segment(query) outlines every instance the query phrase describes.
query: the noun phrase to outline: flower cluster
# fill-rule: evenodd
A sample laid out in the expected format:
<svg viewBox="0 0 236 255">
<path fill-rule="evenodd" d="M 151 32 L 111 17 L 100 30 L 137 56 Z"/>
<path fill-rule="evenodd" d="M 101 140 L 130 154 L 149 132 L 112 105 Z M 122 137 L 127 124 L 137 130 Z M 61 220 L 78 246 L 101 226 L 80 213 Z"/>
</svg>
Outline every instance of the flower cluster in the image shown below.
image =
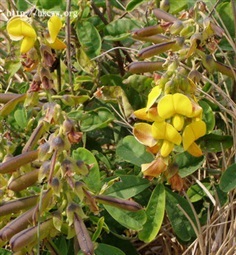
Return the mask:
<svg viewBox="0 0 236 255">
<path fill-rule="evenodd" d="M 135 123 L 133 130 L 134 135 L 138 141 L 146 146 L 150 152 L 156 155 L 156 159 L 149 164 L 142 164 L 142 170 L 144 175 L 149 178 L 157 177 L 158 176 L 167 169 L 170 154 L 174 151 L 176 146 L 179 146 L 178 151 L 186 151 L 196 157 L 202 156 L 202 151 L 195 141 L 206 134 L 206 125 L 202 118 L 202 109 L 197 102 L 194 96 L 178 92 L 171 94 L 166 93 L 161 86 L 157 84 L 151 91 L 149 94 L 146 107 L 138 110 L 133 113 L 139 119 L 146 121 L 147 122 Z M 174 177 L 172 173 L 171 178 Z"/>
<path fill-rule="evenodd" d="M 22 40 L 20 50 L 21 55 L 22 59 L 22 64 L 25 71 L 33 71 L 37 69 L 32 82 L 30 86 L 29 92 L 35 92 L 41 89 L 42 84 L 42 88 L 48 90 L 53 88 L 53 84 L 51 74 L 52 68 L 56 62 L 56 58 L 54 50 L 62 50 L 66 48 L 66 44 L 58 38 L 58 34 L 62 27 L 62 22 L 58 16 L 51 16 L 47 24 L 47 28 L 42 28 L 44 31 L 42 36 L 37 36 L 35 28 L 31 25 L 28 17 L 24 16 L 18 16 L 11 18 L 8 22 L 7 27 L 7 31 L 9 36 L 11 40 L 16 41 Z M 37 28 L 40 30 L 40 27 Z"/>
</svg>

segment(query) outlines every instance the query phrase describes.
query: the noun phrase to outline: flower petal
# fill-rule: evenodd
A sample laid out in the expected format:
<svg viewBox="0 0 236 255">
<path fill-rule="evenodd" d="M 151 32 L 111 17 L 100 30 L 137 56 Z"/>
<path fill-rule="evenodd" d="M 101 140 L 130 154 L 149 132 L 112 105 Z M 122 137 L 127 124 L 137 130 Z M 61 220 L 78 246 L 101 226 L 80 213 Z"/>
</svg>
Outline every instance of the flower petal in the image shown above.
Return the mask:
<svg viewBox="0 0 236 255">
<path fill-rule="evenodd" d="M 205 135 L 206 133 L 206 123 L 201 120 L 193 122 L 185 127 L 182 137 L 183 137 L 183 144 L 184 150 L 188 150 L 189 147 L 199 138 Z"/>
<path fill-rule="evenodd" d="M 57 37 L 53 43 L 49 43 L 49 45 L 52 49 L 59 50 L 65 49 L 67 47 L 65 43 L 63 42 L 58 38 Z"/>
<path fill-rule="evenodd" d="M 147 146 L 152 147 L 155 145 L 156 145 L 157 141 L 153 138 L 152 131 L 152 126 L 146 123 L 139 123 L 135 124 L 133 131 L 135 138 L 141 143 Z"/>
<path fill-rule="evenodd" d="M 192 156 L 199 157 L 203 155 L 202 151 L 198 145 L 194 142 L 194 143 L 191 144 L 188 149 L 187 152 L 191 154 Z"/>
<path fill-rule="evenodd" d="M 148 117 L 147 113 L 146 108 L 141 108 L 141 109 L 134 111 L 135 118 L 136 117 L 139 119 L 148 121 L 152 121 L 152 119 Z"/>
<path fill-rule="evenodd" d="M 184 123 L 184 117 L 181 115 L 176 114 L 176 116 L 175 114 L 172 120 L 173 126 L 174 126 L 176 130 L 181 131 L 183 129 Z"/>
<path fill-rule="evenodd" d="M 162 145 L 161 148 L 160 152 L 162 157 L 167 157 L 172 151 L 174 147 L 174 144 L 173 143 L 166 140 L 164 140 Z"/>
<path fill-rule="evenodd" d="M 9 35 L 12 40 L 19 40 L 23 38 L 24 37 L 29 37 L 36 38 L 37 36 L 35 31 L 31 25 L 19 17 L 15 17 L 15 18 L 9 20 L 9 21 L 7 25 L 7 31 Z"/>
<path fill-rule="evenodd" d="M 160 87 L 159 86 L 155 86 L 155 88 L 154 86 L 148 96 L 147 107 L 146 105 L 146 110 L 149 110 L 153 105 L 156 101 L 160 95 L 162 91 Z"/>
<path fill-rule="evenodd" d="M 52 15 L 48 21 L 48 28 L 50 36 L 51 37 L 47 39 L 49 43 L 54 43 L 60 30 L 62 27 L 62 23 L 59 17 L 55 15 L 53 17 Z"/>
<path fill-rule="evenodd" d="M 30 37 L 24 37 L 24 39 L 22 41 L 20 50 L 21 54 L 23 54 L 29 51 L 34 45 L 36 38 Z"/>
<path fill-rule="evenodd" d="M 151 177 L 158 177 L 161 173 L 165 171 L 167 167 L 167 165 L 165 161 L 161 156 L 150 163 L 140 165 L 144 176 Z"/>
<path fill-rule="evenodd" d="M 158 106 L 158 112 L 160 116 L 161 117 L 165 119 L 169 118 L 176 114 L 180 114 L 184 116 L 191 116 L 192 114 L 192 104 L 189 98 L 186 96 L 180 93 L 176 93 L 172 95 L 170 94 L 166 95 L 159 101 Z"/>
<path fill-rule="evenodd" d="M 152 126 L 152 134 L 154 138 L 155 139 L 160 140 L 158 139 L 163 139 L 178 145 L 181 143 L 181 136 L 178 132 L 171 124 L 164 122 L 154 122 Z"/>
</svg>

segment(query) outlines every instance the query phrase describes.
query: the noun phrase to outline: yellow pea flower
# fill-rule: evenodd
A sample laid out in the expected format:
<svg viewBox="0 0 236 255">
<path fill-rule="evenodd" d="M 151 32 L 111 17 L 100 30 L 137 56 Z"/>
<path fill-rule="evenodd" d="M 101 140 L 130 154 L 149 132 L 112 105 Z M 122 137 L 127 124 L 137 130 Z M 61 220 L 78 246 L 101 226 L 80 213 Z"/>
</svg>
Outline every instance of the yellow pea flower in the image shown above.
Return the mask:
<svg viewBox="0 0 236 255">
<path fill-rule="evenodd" d="M 187 117 L 192 118 L 197 116 L 201 114 L 202 110 L 202 109 L 199 105 L 194 102 L 193 102 L 186 96 L 180 93 L 176 93 L 174 94 L 169 94 L 164 96 L 159 102 L 157 108 L 158 106 L 158 113 L 161 118 L 166 119 L 173 117 L 173 124 L 175 128 L 179 131 L 183 129 L 184 123 L 184 117 Z"/>
<path fill-rule="evenodd" d="M 26 18 L 17 16 L 12 18 L 8 21 L 7 27 L 7 31 L 11 40 L 15 41 L 19 41 L 22 40 L 21 46 L 20 49 L 21 54 L 23 54 L 27 52 L 33 47 L 37 37 L 36 33 L 33 27 L 28 23 Z"/>
<path fill-rule="evenodd" d="M 66 48 L 66 44 L 63 42 L 57 37 L 59 32 L 62 27 L 62 23 L 59 17 L 55 15 L 52 15 L 48 21 L 48 34 L 46 34 L 46 39 L 48 43 L 48 45 L 52 48 L 57 50 L 61 50 Z"/>
<path fill-rule="evenodd" d="M 171 124 L 164 122 L 154 122 L 152 125 L 152 134 L 154 138 L 154 139 L 159 140 L 163 140 L 163 141 L 160 152 L 163 157 L 167 157 L 173 149 L 175 144 L 179 146 L 182 140 L 181 136 L 178 132 Z"/>
<path fill-rule="evenodd" d="M 189 152 L 192 155 L 196 157 L 198 157 L 202 155 L 202 151 L 198 145 L 194 142 L 198 139 L 206 134 L 206 123 L 201 120 L 193 122 L 192 123 L 186 126 L 183 132 L 182 138 L 183 140 L 183 144 L 184 150 Z"/>
</svg>

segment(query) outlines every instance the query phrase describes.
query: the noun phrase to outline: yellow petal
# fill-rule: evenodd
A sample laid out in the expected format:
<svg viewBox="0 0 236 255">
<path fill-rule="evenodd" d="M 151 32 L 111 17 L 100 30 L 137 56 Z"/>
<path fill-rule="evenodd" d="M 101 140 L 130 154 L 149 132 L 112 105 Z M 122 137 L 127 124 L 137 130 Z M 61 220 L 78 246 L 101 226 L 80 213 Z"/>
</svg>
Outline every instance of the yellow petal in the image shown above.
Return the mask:
<svg viewBox="0 0 236 255">
<path fill-rule="evenodd" d="M 199 157 L 203 155 L 202 151 L 198 145 L 194 142 L 195 143 L 192 143 L 189 147 L 187 151 L 188 151 L 188 154 L 189 152 L 192 156 Z"/>
<path fill-rule="evenodd" d="M 163 139 L 178 145 L 181 143 L 181 136 L 178 132 L 171 124 L 164 122 L 154 122 L 152 126 L 152 134 L 154 138 L 154 139 L 159 140 L 159 139 Z"/>
<path fill-rule="evenodd" d="M 29 37 L 36 38 L 36 33 L 32 26 L 28 23 L 20 18 L 21 17 L 17 17 L 15 18 L 10 20 L 7 25 L 7 31 L 9 35 L 12 40 L 19 40 L 23 38 L 24 37 Z"/>
<path fill-rule="evenodd" d="M 57 50 L 61 50 L 66 48 L 66 44 L 63 42 L 58 38 L 56 38 L 56 39 L 53 43 L 49 43 L 49 46 L 53 49 Z"/>
<path fill-rule="evenodd" d="M 180 93 L 176 93 L 173 95 L 169 94 L 164 96 L 159 102 L 158 105 L 158 112 L 160 116 L 161 117 L 165 119 L 169 118 L 176 114 L 176 113 L 179 114 L 186 116 L 191 116 L 192 112 L 192 105 L 190 99 L 186 96 Z"/>
<path fill-rule="evenodd" d="M 148 117 L 148 115 L 146 111 L 146 108 L 141 108 L 141 109 L 134 111 L 135 118 L 136 117 L 139 119 L 148 121 L 152 121 L 152 119 Z"/>
<path fill-rule="evenodd" d="M 172 120 L 173 126 L 174 126 L 176 130 L 181 131 L 183 129 L 184 123 L 184 117 L 181 115 L 176 114 L 176 116 L 175 114 Z"/>
<path fill-rule="evenodd" d="M 59 17 L 55 15 L 54 16 L 50 16 L 52 17 L 48 20 L 48 28 L 50 36 L 51 37 L 47 39 L 49 43 L 54 43 L 60 30 L 62 27 L 62 23 Z"/>
<path fill-rule="evenodd" d="M 29 51 L 34 45 L 36 38 L 30 37 L 24 37 L 24 39 L 22 41 L 20 50 L 21 54 L 23 54 Z"/>
<path fill-rule="evenodd" d="M 183 134 L 183 144 L 184 150 L 188 150 L 189 147 L 199 138 L 205 135 L 206 133 L 206 123 L 200 120 L 198 121 L 193 122 L 185 127 Z"/>
<path fill-rule="evenodd" d="M 149 109 L 147 113 L 148 118 L 149 118 L 153 121 L 162 122 L 165 120 L 158 115 L 157 107 L 153 107 Z"/>
<path fill-rule="evenodd" d="M 152 126 L 146 123 L 138 123 L 134 125 L 134 127 L 133 132 L 136 139 L 141 143 L 147 146 L 152 147 L 155 145 L 156 145 L 157 141 L 153 138 L 152 133 Z"/>
<path fill-rule="evenodd" d="M 161 148 L 160 152 L 162 157 L 167 157 L 172 151 L 174 147 L 174 144 L 173 143 L 166 140 L 164 140 L 162 145 Z"/>
<path fill-rule="evenodd" d="M 149 93 L 148 98 L 146 109 L 147 110 L 151 108 L 156 101 L 160 95 L 162 91 L 160 87 L 158 86 L 154 86 L 156 87 L 152 88 L 151 92 Z"/>
</svg>

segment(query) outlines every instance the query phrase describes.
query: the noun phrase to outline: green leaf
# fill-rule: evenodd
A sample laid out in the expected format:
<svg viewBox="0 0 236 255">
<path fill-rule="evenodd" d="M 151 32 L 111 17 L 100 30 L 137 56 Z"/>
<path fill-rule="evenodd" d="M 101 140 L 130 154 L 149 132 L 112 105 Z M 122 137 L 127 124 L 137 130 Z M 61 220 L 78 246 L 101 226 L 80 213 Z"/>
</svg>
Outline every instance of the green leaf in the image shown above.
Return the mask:
<svg viewBox="0 0 236 255">
<path fill-rule="evenodd" d="M 75 150 L 73 150 L 72 155 L 72 157 L 76 160 L 81 160 L 85 162 L 87 164 L 92 165 L 92 166 L 89 173 L 87 177 L 84 178 L 84 180 L 87 185 L 91 190 L 96 191 L 100 190 L 101 184 L 100 177 L 100 173 L 98 164 L 95 157 L 94 156 L 90 151 L 84 148 L 79 148 Z"/>
<path fill-rule="evenodd" d="M 144 190 L 150 186 L 150 182 L 148 180 L 144 179 L 141 177 L 125 175 L 124 176 L 120 176 L 120 180 L 119 182 L 115 182 L 109 189 L 108 188 L 104 194 L 106 195 L 128 199 L 140 193 Z"/>
<path fill-rule="evenodd" d="M 52 9 L 56 8 L 54 9 L 59 12 L 61 10 L 65 10 L 64 3 L 66 3 L 62 0 L 55 0 L 51 1 L 45 0 L 38 0 L 37 5 L 40 9 L 41 13 L 38 13 L 42 15 L 40 16 L 45 16 L 49 14 L 43 10 L 45 9 L 46 10 Z M 61 7 L 63 6 L 64 8 Z"/>
<path fill-rule="evenodd" d="M 98 246 L 95 251 L 95 255 L 125 255 L 125 253 L 119 249 L 113 246 L 107 244 L 99 243 L 98 242 Z"/>
<path fill-rule="evenodd" d="M 20 11 L 25 11 L 33 6 L 37 1 L 38 0 L 31 0 L 30 3 L 25 0 L 17 0 L 16 2 L 17 10 Z"/>
<path fill-rule="evenodd" d="M 196 237 L 194 230 L 191 224 L 184 214 L 183 213 L 178 207 L 178 204 L 183 209 L 192 220 L 195 225 L 195 220 L 194 215 L 190 206 L 187 201 L 176 193 L 173 192 L 168 189 L 166 189 L 166 209 L 168 217 L 171 223 L 173 229 L 175 233 L 181 240 L 186 242 L 191 240 Z"/>
<path fill-rule="evenodd" d="M 224 171 L 221 177 L 220 182 L 220 189 L 225 192 L 228 192 L 232 190 L 236 187 L 236 163 L 234 163 Z"/>
<path fill-rule="evenodd" d="M 87 112 L 86 113 L 81 121 L 80 125 L 81 131 L 86 132 L 101 128 L 103 128 L 107 127 L 110 122 L 114 120 L 114 115 L 108 109 L 104 107 L 99 107 L 101 108 L 97 108 L 94 110 Z"/>
<path fill-rule="evenodd" d="M 113 207 L 114 206 L 106 205 L 104 203 L 104 206 L 107 211 L 118 223 L 127 228 L 130 229 L 138 231 L 142 229 L 144 222 L 145 224 L 146 219 L 146 215 L 144 210 L 140 210 L 136 212 L 132 212 L 117 208 Z"/>
<path fill-rule="evenodd" d="M 124 160 L 129 162 L 135 165 L 140 166 L 145 163 L 150 163 L 154 158 L 152 154 L 147 152 L 146 149 L 146 147 L 138 142 L 133 136 L 127 136 L 118 144 L 116 152 L 117 156 L 118 156 Z"/>
<path fill-rule="evenodd" d="M 115 41 L 119 41 L 124 39 L 130 36 L 130 31 L 136 28 L 140 27 L 136 20 L 129 19 L 125 18 L 121 19 L 118 19 L 110 23 L 105 27 L 105 31 L 106 35 L 104 38 L 104 40 Z"/>
<path fill-rule="evenodd" d="M 5 67 L 8 72 L 8 76 L 7 74 L 8 80 L 13 76 L 14 76 L 17 71 L 21 68 L 22 64 L 20 61 L 8 61 L 10 62 L 6 62 Z"/>
<path fill-rule="evenodd" d="M 11 254 L 13 253 L 8 250 L 1 248 L 0 249 L 0 254 L 3 255 L 13 255 Z"/>
<path fill-rule="evenodd" d="M 83 48 L 87 56 L 91 59 L 99 55 L 101 51 L 101 38 L 97 30 L 93 25 L 93 24 L 88 21 L 84 21 L 82 22 L 78 22 L 76 28 L 77 38 L 78 36 L 79 41 Z"/>
<path fill-rule="evenodd" d="M 190 2 L 195 3 L 195 0 L 190 0 L 192 1 L 186 0 L 177 0 L 179 1 L 174 0 L 170 0 L 170 8 L 169 12 L 173 14 L 176 13 L 180 12 L 182 10 L 187 7 L 188 3 Z M 193 7 L 193 4 L 192 5 Z"/>
<path fill-rule="evenodd" d="M 138 235 L 140 240 L 141 240 L 148 243 L 155 239 L 161 227 L 163 221 L 165 209 L 165 189 L 163 185 L 164 184 L 159 183 L 155 188 L 152 193 L 151 197 L 148 203 L 146 210 L 147 220 L 143 227 L 143 228 L 139 233 Z"/>
<path fill-rule="evenodd" d="M 198 184 L 195 184 L 193 185 L 188 189 L 187 194 L 189 198 L 192 203 L 195 202 L 196 202 L 200 200 L 204 198 L 203 197 L 207 196 L 205 192 Z M 207 190 L 210 190 L 211 186 L 211 184 L 209 183 L 203 183 L 205 182 L 201 183 L 206 187 Z"/>
<path fill-rule="evenodd" d="M 211 134 L 206 135 L 198 140 L 202 149 L 208 152 L 221 152 L 221 151 L 232 147 L 233 145 L 233 140 L 232 136 L 224 135 L 220 135 L 211 133 Z"/>
<path fill-rule="evenodd" d="M 129 1 L 129 2 L 126 7 L 126 11 L 128 11 L 128 12 L 133 10 L 137 7 L 144 2 L 148 1 L 146 0 L 133 0 Z"/>
<path fill-rule="evenodd" d="M 176 157 L 176 163 L 178 164 L 179 170 L 179 175 L 183 178 L 191 174 L 197 170 L 202 166 L 204 159 L 204 157 L 195 157 L 191 155 L 187 152 L 185 152 L 178 154 Z"/>
<path fill-rule="evenodd" d="M 216 9 L 219 14 L 220 18 L 219 23 L 220 25 L 222 20 L 224 24 L 224 25 L 227 29 L 232 38 L 234 38 L 235 37 L 234 18 L 232 5 L 230 1 L 228 2 L 223 2 L 218 5 Z"/>
<path fill-rule="evenodd" d="M 27 125 L 28 124 L 27 113 L 25 108 L 20 108 L 22 109 L 17 109 L 14 113 L 14 117 L 16 122 L 20 128 L 24 129 Z"/>
<path fill-rule="evenodd" d="M 207 129 L 207 133 L 209 133 L 214 129 L 215 123 L 215 119 L 214 114 L 209 104 L 206 102 L 202 100 L 200 102 L 199 100 L 199 104 L 203 109 L 203 115 L 202 120 L 206 123 Z"/>
</svg>

